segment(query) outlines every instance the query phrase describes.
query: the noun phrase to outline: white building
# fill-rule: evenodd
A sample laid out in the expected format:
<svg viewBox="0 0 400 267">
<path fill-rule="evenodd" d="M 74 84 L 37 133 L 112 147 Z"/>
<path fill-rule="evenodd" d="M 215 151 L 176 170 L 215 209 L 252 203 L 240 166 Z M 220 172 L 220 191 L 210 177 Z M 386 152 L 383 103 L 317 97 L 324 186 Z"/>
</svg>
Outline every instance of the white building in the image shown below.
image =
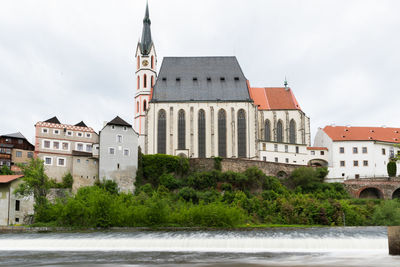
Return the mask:
<svg viewBox="0 0 400 267">
<path fill-rule="evenodd" d="M 389 160 L 399 153 L 400 148 L 395 145 L 400 143 L 400 128 L 374 127 L 361 127 L 339 126 L 328 126 L 319 129 L 315 137 L 314 146 L 320 146 L 329 148 L 328 167 L 329 171 L 328 178 L 332 181 L 341 181 L 349 179 L 356 179 L 380 177 L 387 177 L 387 164 Z M 400 168 L 399 162 L 397 168 Z"/>
</svg>

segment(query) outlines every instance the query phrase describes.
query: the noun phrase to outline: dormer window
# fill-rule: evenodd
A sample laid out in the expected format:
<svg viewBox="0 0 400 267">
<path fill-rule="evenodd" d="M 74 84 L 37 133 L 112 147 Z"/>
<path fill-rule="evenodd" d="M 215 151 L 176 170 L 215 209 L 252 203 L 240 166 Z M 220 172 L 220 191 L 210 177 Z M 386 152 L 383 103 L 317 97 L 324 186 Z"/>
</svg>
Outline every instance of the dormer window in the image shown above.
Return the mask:
<svg viewBox="0 0 400 267">
<path fill-rule="evenodd" d="M 168 78 L 164 77 L 163 76 L 162 81 L 166 81 L 167 79 Z"/>
<path fill-rule="evenodd" d="M 221 82 L 222 81 L 225 81 L 225 77 L 220 77 Z"/>
<path fill-rule="evenodd" d="M 239 77 L 234 77 L 235 82 L 236 81 L 239 81 Z"/>
<path fill-rule="evenodd" d="M 207 77 L 207 81 L 211 82 L 209 81 L 211 81 L 211 77 Z"/>
<path fill-rule="evenodd" d="M 178 76 L 176 79 L 177 82 L 180 82 L 181 80 L 180 76 L 179 78 Z"/>
<path fill-rule="evenodd" d="M 193 77 L 193 81 L 197 81 L 199 79 L 197 77 Z"/>
</svg>

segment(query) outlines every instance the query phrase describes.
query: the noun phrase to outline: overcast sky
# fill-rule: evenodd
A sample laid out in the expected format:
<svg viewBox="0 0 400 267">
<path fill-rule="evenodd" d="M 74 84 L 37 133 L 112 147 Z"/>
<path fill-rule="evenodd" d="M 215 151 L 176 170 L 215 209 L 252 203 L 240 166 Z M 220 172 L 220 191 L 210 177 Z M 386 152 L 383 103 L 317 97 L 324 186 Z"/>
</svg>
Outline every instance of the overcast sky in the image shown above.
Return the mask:
<svg viewBox="0 0 400 267">
<path fill-rule="evenodd" d="M 399 104 L 400 66 L 400 1 L 378 0 L 374 1 L 362 0 L 311 0 L 305 1 L 273 0 L 150 0 L 149 5 L 153 40 L 158 54 L 158 69 L 164 56 L 236 56 L 252 86 L 270 87 L 283 85 L 285 75 L 303 111 L 311 118 L 311 128 L 313 136 L 318 128 L 329 124 L 363 126 L 387 126 L 400 127 Z M 58 117 L 62 123 L 74 124 L 82 120 L 98 132 L 105 121 L 119 115 L 132 124 L 134 115 L 135 67 L 134 53 L 141 33 L 146 0 L 91 0 L 40 0 L 30 1 L 0 0 L 0 135 L 21 131 L 31 142 L 34 138 L 34 124 L 54 116 Z"/>
</svg>

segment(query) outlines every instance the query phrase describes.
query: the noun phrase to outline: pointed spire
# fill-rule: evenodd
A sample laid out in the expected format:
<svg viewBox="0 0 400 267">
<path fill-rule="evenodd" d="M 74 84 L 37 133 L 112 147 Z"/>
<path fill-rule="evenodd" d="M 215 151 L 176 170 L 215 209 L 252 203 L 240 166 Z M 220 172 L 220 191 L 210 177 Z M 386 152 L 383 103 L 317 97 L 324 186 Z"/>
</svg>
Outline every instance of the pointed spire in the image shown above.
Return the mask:
<svg viewBox="0 0 400 267">
<path fill-rule="evenodd" d="M 285 75 L 284 87 L 285 85 L 285 90 L 288 90 L 288 82 L 286 77 Z"/>
<path fill-rule="evenodd" d="M 151 27 L 150 29 L 151 22 L 149 14 L 148 2 L 147 1 L 146 6 L 145 16 L 143 20 L 143 24 L 142 37 L 140 43 L 140 48 L 143 55 L 147 55 L 151 52 L 150 51 L 152 44 L 151 31 Z"/>
</svg>

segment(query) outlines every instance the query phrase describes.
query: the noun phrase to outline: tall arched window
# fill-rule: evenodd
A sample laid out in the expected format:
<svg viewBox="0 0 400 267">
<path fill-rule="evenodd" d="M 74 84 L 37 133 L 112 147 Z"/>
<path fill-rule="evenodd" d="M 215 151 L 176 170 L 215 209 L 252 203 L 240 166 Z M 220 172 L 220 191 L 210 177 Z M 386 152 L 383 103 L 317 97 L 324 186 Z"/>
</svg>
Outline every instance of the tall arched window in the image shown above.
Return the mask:
<svg viewBox="0 0 400 267">
<path fill-rule="evenodd" d="M 205 112 L 202 108 L 198 113 L 198 157 L 201 158 L 205 158 L 206 156 L 206 135 L 205 116 Z"/>
<path fill-rule="evenodd" d="M 221 157 L 226 157 L 226 114 L 225 110 L 221 109 L 218 113 L 218 155 Z"/>
<path fill-rule="evenodd" d="M 293 119 L 290 121 L 289 130 L 289 141 L 291 144 L 295 144 L 296 142 L 296 123 Z"/>
<path fill-rule="evenodd" d="M 139 101 L 137 101 L 137 113 L 139 113 L 140 109 L 139 105 Z"/>
<path fill-rule="evenodd" d="M 138 56 L 137 59 L 137 69 L 140 69 L 140 56 Z"/>
<path fill-rule="evenodd" d="M 265 121 L 264 136 L 264 140 L 267 141 L 271 141 L 271 125 L 269 120 L 268 119 Z"/>
<path fill-rule="evenodd" d="M 140 89 L 140 76 L 137 76 L 137 89 Z"/>
<path fill-rule="evenodd" d="M 147 103 L 145 99 L 143 102 L 143 111 L 145 112 L 147 108 Z"/>
<path fill-rule="evenodd" d="M 277 137 L 276 141 L 279 142 L 283 142 L 283 127 L 282 122 L 280 119 L 277 124 L 277 125 L 276 131 Z"/>
<path fill-rule="evenodd" d="M 166 114 L 165 110 L 161 109 L 158 113 L 158 124 L 157 143 L 157 153 L 162 154 L 166 154 Z"/>
<path fill-rule="evenodd" d="M 154 76 L 151 76 L 151 88 L 155 87 L 154 86 Z"/>
<path fill-rule="evenodd" d="M 143 87 L 146 88 L 147 88 L 147 76 L 148 75 L 144 74 L 143 79 Z"/>
<path fill-rule="evenodd" d="M 185 122 L 185 112 L 182 108 L 178 113 L 178 149 L 184 149 L 186 148 L 185 143 Z"/>
<path fill-rule="evenodd" d="M 241 108 L 238 112 L 237 122 L 238 144 L 238 157 L 241 158 L 245 158 L 247 155 L 246 150 L 246 115 L 244 110 L 242 109 Z"/>
<path fill-rule="evenodd" d="M 151 68 L 154 69 L 154 56 L 151 56 Z"/>
</svg>

